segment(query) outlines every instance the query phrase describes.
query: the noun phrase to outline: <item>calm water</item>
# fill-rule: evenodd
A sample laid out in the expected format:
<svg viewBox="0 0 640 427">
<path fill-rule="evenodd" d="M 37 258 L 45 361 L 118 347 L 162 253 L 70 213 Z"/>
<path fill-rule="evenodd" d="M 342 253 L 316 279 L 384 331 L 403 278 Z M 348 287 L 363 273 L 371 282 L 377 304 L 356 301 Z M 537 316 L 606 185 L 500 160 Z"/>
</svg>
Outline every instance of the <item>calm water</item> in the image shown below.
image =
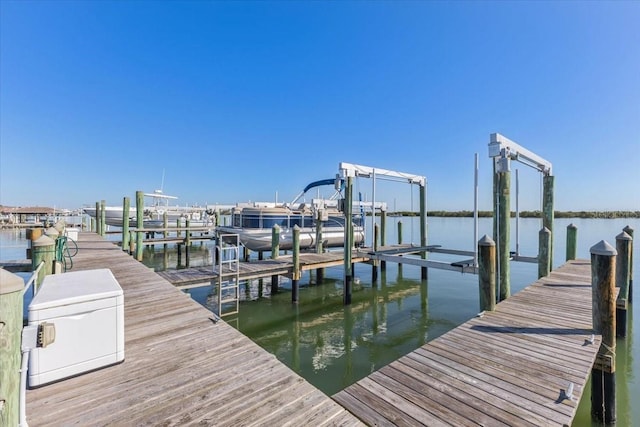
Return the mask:
<svg viewBox="0 0 640 427">
<path fill-rule="evenodd" d="M 406 265 L 402 267 L 389 263 L 385 274 L 381 274 L 376 282 L 371 282 L 371 266 L 356 265 L 353 304 L 347 308 L 342 305 L 342 267 L 326 269 L 324 282 L 319 286 L 315 284 L 315 275 L 307 274 L 301 279 L 300 304 L 291 304 L 290 281 L 282 280 L 279 293 L 270 295 L 270 279 L 246 283 L 242 289 L 243 300 L 238 316 L 227 321 L 327 394 L 331 395 L 385 365 L 466 321 L 478 312 L 478 293 L 477 276 L 432 269 L 426 282 L 420 281 L 420 268 Z M 629 336 L 617 342 L 617 371 L 618 425 L 638 425 L 640 418 L 640 406 L 631 404 L 640 397 L 640 317 L 637 301 L 631 312 Z M 640 220 L 564 219 L 555 221 L 554 267 L 564 263 L 566 226 L 572 222 L 578 227 L 578 258 L 589 258 L 589 247 L 603 239 L 615 246 L 615 237 L 627 224 L 636 230 L 636 238 L 640 233 Z M 429 218 L 429 244 L 439 244 L 446 248 L 473 250 L 473 220 L 465 218 Z M 520 222 L 520 251 L 523 256 L 536 256 L 540 220 L 527 219 Z M 158 269 L 185 267 L 184 253 L 179 260 L 174 247 L 165 252 L 160 249 L 145 251 L 145 264 Z M 0 259 L 24 258 L 24 233 L 1 232 Z M 536 264 L 511 263 L 511 285 L 513 294 L 537 279 Z M 210 309 L 216 307 L 215 292 L 210 286 L 188 290 L 194 299 Z M 574 425 L 579 426 L 591 425 L 589 386 L 583 396 Z M 211 257 L 209 245 L 196 245 L 191 251 L 190 266 L 209 265 Z M 419 229 L 416 219 L 402 218 L 404 242 L 419 242 Z M 388 218 L 388 243 L 395 243 L 396 218 Z M 492 219 L 481 219 L 479 236 L 491 233 Z M 455 261 L 463 258 L 431 253 L 430 259 Z M 635 277 L 640 269 L 640 256 L 636 250 L 634 265 Z M 515 222 L 512 226 L 512 248 L 515 249 Z"/>
</svg>

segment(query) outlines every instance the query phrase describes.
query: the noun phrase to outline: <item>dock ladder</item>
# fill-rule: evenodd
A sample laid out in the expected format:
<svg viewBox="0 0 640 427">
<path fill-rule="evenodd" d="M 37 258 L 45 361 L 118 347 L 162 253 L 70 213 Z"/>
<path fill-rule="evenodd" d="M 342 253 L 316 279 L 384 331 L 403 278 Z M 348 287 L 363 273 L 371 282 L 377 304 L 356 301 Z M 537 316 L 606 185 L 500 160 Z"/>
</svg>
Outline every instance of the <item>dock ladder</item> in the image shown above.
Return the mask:
<svg viewBox="0 0 640 427">
<path fill-rule="evenodd" d="M 218 311 L 218 317 L 235 314 L 239 312 L 239 281 L 240 259 L 239 248 L 240 246 L 239 235 L 235 234 L 224 234 L 220 233 L 217 237 L 216 242 L 216 246 L 214 255 L 216 259 L 214 263 L 217 267 Z M 223 306 L 228 307 L 231 305 L 234 307 L 223 313 Z"/>
</svg>

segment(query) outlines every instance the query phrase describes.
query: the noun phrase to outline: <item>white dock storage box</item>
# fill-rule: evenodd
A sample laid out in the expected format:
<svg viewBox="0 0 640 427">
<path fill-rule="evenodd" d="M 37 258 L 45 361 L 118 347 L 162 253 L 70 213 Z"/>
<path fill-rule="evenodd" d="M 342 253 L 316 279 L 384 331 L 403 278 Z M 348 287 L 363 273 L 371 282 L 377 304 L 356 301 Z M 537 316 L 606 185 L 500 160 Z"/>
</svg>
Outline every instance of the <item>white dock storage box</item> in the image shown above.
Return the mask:
<svg viewBox="0 0 640 427">
<path fill-rule="evenodd" d="M 30 354 L 28 378 L 30 387 L 35 387 L 92 370 L 124 361 L 124 311 L 123 292 L 119 284 L 109 269 L 95 269 L 46 276 L 39 290 L 28 307 L 28 325 L 38 325 L 44 322 L 53 323 L 55 327 L 55 340 L 47 346 L 33 349 Z"/>
</svg>

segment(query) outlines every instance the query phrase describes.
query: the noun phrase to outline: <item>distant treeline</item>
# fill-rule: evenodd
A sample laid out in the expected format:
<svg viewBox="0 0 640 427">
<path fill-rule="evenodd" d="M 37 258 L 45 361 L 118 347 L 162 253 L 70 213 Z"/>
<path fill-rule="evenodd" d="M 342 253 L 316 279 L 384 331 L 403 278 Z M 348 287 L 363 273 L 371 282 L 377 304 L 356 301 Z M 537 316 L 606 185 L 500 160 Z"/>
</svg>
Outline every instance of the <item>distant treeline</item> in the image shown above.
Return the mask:
<svg viewBox="0 0 640 427">
<path fill-rule="evenodd" d="M 628 218 L 640 218 L 640 211 L 554 211 L 554 218 L 600 218 L 605 219 Z M 462 210 L 464 211 L 428 211 L 427 216 L 434 217 L 473 217 L 473 211 Z M 537 210 L 535 211 L 523 211 L 519 213 L 521 218 L 541 218 L 541 211 Z M 390 213 L 387 216 L 419 216 L 419 212 L 398 211 Z M 478 211 L 478 216 L 485 218 L 494 216 L 492 211 Z M 515 212 L 511 212 L 511 217 L 516 217 Z"/>
</svg>

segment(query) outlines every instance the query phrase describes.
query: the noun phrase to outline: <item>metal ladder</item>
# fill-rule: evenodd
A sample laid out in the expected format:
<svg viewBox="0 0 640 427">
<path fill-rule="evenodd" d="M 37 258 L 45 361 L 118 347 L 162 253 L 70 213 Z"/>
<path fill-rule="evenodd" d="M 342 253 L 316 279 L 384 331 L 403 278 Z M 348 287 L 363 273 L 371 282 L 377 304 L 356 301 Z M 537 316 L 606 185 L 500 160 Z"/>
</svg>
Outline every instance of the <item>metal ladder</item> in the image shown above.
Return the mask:
<svg viewBox="0 0 640 427">
<path fill-rule="evenodd" d="M 240 260 L 239 249 L 240 244 L 239 235 L 235 234 L 221 234 L 217 236 L 214 256 L 216 259 L 214 263 L 217 267 L 218 313 L 219 318 L 220 317 L 239 313 L 239 264 Z M 223 313 L 223 306 L 227 306 L 233 303 L 233 308 Z"/>
</svg>

